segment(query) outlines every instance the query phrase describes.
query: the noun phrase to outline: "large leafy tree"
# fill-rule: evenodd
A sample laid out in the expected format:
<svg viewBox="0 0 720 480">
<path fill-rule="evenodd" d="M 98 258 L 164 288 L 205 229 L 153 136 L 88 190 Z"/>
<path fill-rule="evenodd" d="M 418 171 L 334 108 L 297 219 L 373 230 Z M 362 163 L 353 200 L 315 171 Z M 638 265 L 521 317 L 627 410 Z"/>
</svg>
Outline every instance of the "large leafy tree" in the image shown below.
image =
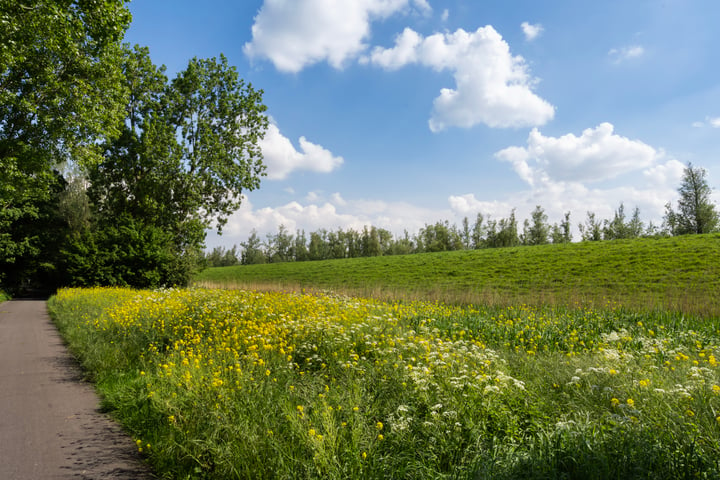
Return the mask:
<svg viewBox="0 0 720 480">
<path fill-rule="evenodd" d="M 714 204 L 710 198 L 712 191 L 706 179 L 706 172 L 703 168 L 695 167 L 689 162 L 684 171 L 682 180 L 678 192 L 680 196 L 677 205 L 677 211 L 673 210 L 671 204 L 666 204 L 665 226 L 673 235 L 709 233 L 715 231 L 718 227 L 719 222 L 718 213 Z"/>
<path fill-rule="evenodd" d="M 223 55 L 218 58 L 190 60 L 188 67 L 169 83 L 163 69 L 153 65 L 146 48 L 126 48 L 122 68 L 129 95 L 119 137 L 105 145 L 103 160 L 89 170 L 90 188 L 88 192 L 95 211 L 97 228 L 105 230 L 115 225 L 117 218 L 132 219 L 131 229 L 143 233 L 138 238 L 157 242 L 146 248 L 170 252 L 175 259 L 187 259 L 198 254 L 204 242 L 206 229 L 215 225 L 220 232 L 229 215 L 239 207 L 243 192 L 257 188 L 264 171 L 258 140 L 262 138 L 268 123 L 260 91 L 245 83 Z M 149 276 L 158 284 L 181 283 L 186 280 L 192 261 L 179 260 L 185 274 L 170 278 L 164 275 Z M 168 235 L 153 234 L 158 229 Z M 143 262 L 133 262 L 141 269 Z"/>
<path fill-rule="evenodd" d="M 125 90 L 120 81 L 120 42 L 131 18 L 123 0 L 84 1 L 80 0 L 0 0 L 0 135 L 0 267 L 0 271 L 6 271 L 24 257 L 37 255 L 43 249 L 42 240 L 29 225 L 43 221 L 43 209 L 56 193 L 57 175 L 53 172 L 61 163 L 70 159 L 91 162 L 97 158 L 98 138 L 116 134 Z"/>
</svg>

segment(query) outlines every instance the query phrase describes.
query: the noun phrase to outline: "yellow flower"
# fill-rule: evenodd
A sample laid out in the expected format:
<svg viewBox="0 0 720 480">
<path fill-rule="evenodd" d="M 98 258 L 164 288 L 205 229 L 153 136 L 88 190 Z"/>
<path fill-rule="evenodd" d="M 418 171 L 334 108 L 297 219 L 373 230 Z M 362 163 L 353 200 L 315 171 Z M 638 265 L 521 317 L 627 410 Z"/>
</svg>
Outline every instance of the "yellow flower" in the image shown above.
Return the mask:
<svg viewBox="0 0 720 480">
<path fill-rule="evenodd" d="M 378 440 L 380 441 L 384 440 L 384 436 L 381 434 L 380 433 L 377 437 Z"/>
<path fill-rule="evenodd" d="M 611 400 L 611 404 L 613 407 L 617 407 L 618 406 L 620 402 L 619 399 L 613 397 Z"/>
<path fill-rule="evenodd" d="M 361 457 L 364 461 L 367 457 L 367 453 L 363 451 L 361 455 Z"/>
<path fill-rule="evenodd" d="M 712 388 L 713 393 L 716 394 L 720 394 L 720 385 L 713 385 Z"/>
<path fill-rule="evenodd" d="M 378 430 L 382 430 L 383 428 L 383 423 L 379 421 L 376 423 L 376 427 Z"/>
<path fill-rule="evenodd" d="M 632 398 L 628 398 L 626 401 L 627 405 L 631 407 L 634 407 L 634 400 Z"/>
</svg>

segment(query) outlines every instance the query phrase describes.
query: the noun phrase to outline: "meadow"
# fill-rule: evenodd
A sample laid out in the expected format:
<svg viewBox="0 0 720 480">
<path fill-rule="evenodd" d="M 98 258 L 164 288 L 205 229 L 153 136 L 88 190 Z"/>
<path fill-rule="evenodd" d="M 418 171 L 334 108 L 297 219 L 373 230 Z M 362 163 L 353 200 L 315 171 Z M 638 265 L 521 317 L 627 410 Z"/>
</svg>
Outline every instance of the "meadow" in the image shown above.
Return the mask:
<svg viewBox="0 0 720 480">
<path fill-rule="evenodd" d="M 104 405 L 134 437 L 139 449 L 162 477 L 215 479 L 406 478 L 411 479 L 720 478 L 720 327 L 716 321 L 688 314 L 629 309 L 612 302 L 602 305 L 540 306 L 516 305 L 453 306 L 437 302 L 369 300 L 328 293 L 266 292 L 243 290 L 176 289 L 153 291 L 98 289 L 63 289 L 48 302 L 51 315 L 102 395 Z"/>
<path fill-rule="evenodd" d="M 196 276 L 196 284 L 211 287 L 270 289 L 330 289 L 357 296 L 387 299 L 430 299 L 448 303 L 510 306 L 524 303 L 536 305 L 575 304 L 602 306 L 610 300 L 636 310 L 678 311 L 714 318 L 720 317 L 720 233 L 663 238 L 653 238 L 448 252 L 304 262 L 295 262 L 210 268 Z"/>
</svg>

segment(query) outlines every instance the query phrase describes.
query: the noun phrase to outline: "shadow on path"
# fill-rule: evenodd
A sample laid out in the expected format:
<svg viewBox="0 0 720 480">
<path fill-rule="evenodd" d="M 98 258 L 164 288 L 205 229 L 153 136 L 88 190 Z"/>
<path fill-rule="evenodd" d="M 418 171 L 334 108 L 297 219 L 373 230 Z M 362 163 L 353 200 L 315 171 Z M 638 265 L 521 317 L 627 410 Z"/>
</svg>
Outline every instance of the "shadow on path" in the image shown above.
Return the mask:
<svg viewBox="0 0 720 480">
<path fill-rule="evenodd" d="M 132 439 L 114 422 L 99 411 L 99 399 L 90 383 L 84 382 L 81 370 L 64 345 L 55 327 L 50 321 L 44 300 L 19 299 L 0 304 L 0 479 L 19 480 L 60 479 L 103 479 L 142 480 L 156 478 L 141 458 Z"/>
</svg>

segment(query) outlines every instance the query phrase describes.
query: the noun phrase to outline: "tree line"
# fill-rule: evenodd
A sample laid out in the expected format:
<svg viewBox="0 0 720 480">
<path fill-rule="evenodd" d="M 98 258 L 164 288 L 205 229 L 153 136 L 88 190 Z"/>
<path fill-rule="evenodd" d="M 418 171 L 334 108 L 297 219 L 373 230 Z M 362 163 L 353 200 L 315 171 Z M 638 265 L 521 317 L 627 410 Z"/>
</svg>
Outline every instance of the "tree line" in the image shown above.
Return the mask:
<svg viewBox="0 0 720 480">
<path fill-rule="evenodd" d="M 144 288 L 187 283 L 201 258 L 207 229 L 216 224 L 220 231 L 231 213 L 239 207 L 243 191 L 257 189 L 265 168 L 258 142 L 268 126 L 261 91 L 245 83 L 223 55 L 206 59 L 193 58 L 173 79 L 165 76 L 165 67 L 153 64 L 147 47 L 126 45 L 122 40 L 132 18 L 124 0 L 47 2 L 39 0 L 0 1 L 0 209 L 0 289 L 15 291 L 30 288 L 51 289 L 60 285 L 126 285 Z"/>
<path fill-rule="evenodd" d="M 231 248 L 217 247 L 204 255 L 203 262 L 208 266 L 222 266 L 335 259 L 506 247 L 569 243 L 573 241 L 571 212 L 566 212 L 559 223 L 549 224 L 544 208 L 538 204 L 520 228 L 513 209 L 508 217 L 495 220 L 479 212 L 472 223 L 466 216 L 459 226 L 446 221 L 427 224 L 412 236 L 406 230 L 402 236 L 395 236 L 388 230 L 368 225 L 361 230 L 343 229 L 332 230 L 322 229 L 307 234 L 304 230 L 297 230 L 294 234 L 281 224 L 276 233 L 268 234 L 264 241 L 254 229 L 245 242 Z M 585 221 L 577 225 L 582 241 L 597 241 L 707 233 L 718 231 L 719 222 L 716 208 L 710 198 L 711 190 L 707 182 L 705 170 L 689 164 L 685 168 L 679 192 L 680 197 L 675 209 L 670 203 L 666 204 L 662 225 L 642 222 L 638 206 L 628 215 L 622 202 L 610 219 L 599 219 L 594 212 L 586 212 Z"/>
</svg>

